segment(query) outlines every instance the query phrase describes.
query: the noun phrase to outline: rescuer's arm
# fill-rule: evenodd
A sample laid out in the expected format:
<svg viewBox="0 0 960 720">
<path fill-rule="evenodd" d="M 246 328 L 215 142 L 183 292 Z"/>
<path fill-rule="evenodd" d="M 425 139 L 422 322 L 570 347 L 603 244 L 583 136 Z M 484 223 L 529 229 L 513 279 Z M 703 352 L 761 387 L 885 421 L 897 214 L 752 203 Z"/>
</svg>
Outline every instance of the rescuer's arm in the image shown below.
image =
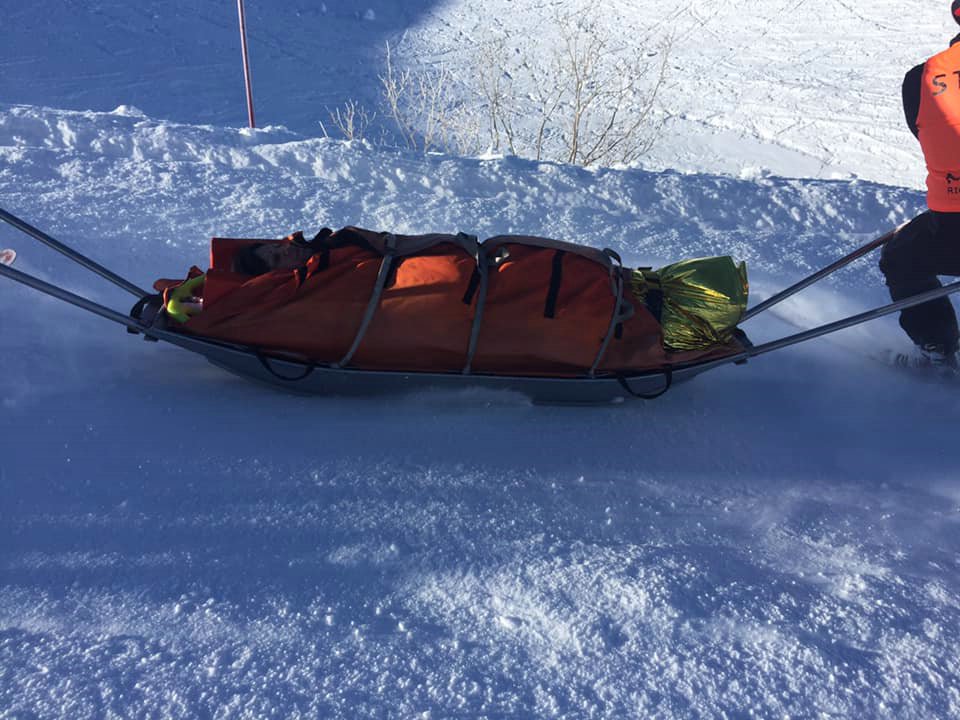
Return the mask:
<svg viewBox="0 0 960 720">
<path fill-rule="evenodd" d="M 918 137 L 917 119 L 919 114 L 922 78 L 924 69 L 924 63 L 911 69 L 905 76 L 902 87 L 903 107 L 907 124 L 914 135 Z"/>
</svg>

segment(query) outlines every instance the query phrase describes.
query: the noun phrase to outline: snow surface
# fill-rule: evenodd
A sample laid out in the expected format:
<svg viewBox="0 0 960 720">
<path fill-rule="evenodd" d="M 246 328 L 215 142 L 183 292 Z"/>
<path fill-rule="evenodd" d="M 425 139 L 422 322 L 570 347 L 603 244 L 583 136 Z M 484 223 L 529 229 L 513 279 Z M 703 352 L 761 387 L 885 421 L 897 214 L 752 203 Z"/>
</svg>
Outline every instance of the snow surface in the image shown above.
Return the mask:
<svg viewBox="0 0 960 720">
<path fill-rule="evenodd" d="M 869 359 L 877 349 L 907 344 L 890 318 L 703 376 L 653 402 L 598 408 L 533 407 L 520 397 L 470 391 L 363 400 L 292 397 L 242 382 L 175 348 L 148 343 L 103 320 L 10 282 L 0 292 L 0 718 L 104 718 L 949 717 L 960 716 L 960 487 L 955 388 L 908 378 Z M 233 9 L 188 3 L 40 2 L 8 12 L 0 67 L 0 205 L 142 285 L 204 262 L 209 235 L 280 235 L 348 224 L 399 231 L 529 232 L 615 248 L 631 266 L 724 252 L 748 261 L 754 299 L 763 298 L 921 210 L 919 150 L 900 122 L 898 78 L 953 31 L 930 3 L 875 2 L 876 17 L 842 1 L 715 3 L 690 55 L 712 68 L 727 92 L 699 93 L 684 111 L 706 131 L 665 142 L 646 168 L 592 171 L 530 160 L 427 156 L 321 139 L 308 123 L 320 98 L 375 93 L 379 40 L 471 38 L 495 24 L 520 34 L 538 3 L 289 2 L 270 9 L 248 2 L 257 60 L 269 129 L 246 131 L 238 74 Z M 770 339 L 887 302 L 875 263 L 863 261 L 743 326 L 755 341 Z M 18 250 L 17 268 L 125 312 L 133 298 L 6 226 L 0 245 Z M 624 18 L 647 24 L 659 14 L 689 23 L 696 9 L 672 16 L 664 3 L 610 3 Z M 782 106 L 749 101 L 772 92 L 758 64 L 790 90 Z M 849 106 L 824 78 L 857 78 Z M 817 172 L 799 158 L 818 142 L 829 161 Z M 792 117 L 817 121 L 773 139 L 768 131 Z M 333 53 L 343 72 L 312 71 Z M 881 148 L 850 141 L 869 131 Z M 884 87 L 868 89 L 867 62 Z M 807 62 L 775 64 L 776 51 Z"/>
<path fill-rule="evenodd" d="M 320 134 L 320 122 L 333 130 L 328 113 L 353 99 L 373 111 L 378 105 L 385 43 L 411 62 L 445 67 L 467 85 L 476 73 L 479 48 L 495 38 L 532 63 L 545 62 L 556 47 L 544 33 L 554 15 L 585 11 L 614 42 L 652 52 L 666 35 L 673 38 L 667 83 L 659 98 L 671 118 L 661 141 L 644 161 L 648 168 L 727 173 L 767 173 L 814 178 L 860 178 L 921 188 L 924 174 L 898 102 L 903 72 L 943 48 L 956 29 L 942 3 L 928 0 L 875 0 L 868 5 L 847 0 L 715 0 L 705 5 L 678 0 L 436 0 L 290 0 L 273 4 L 247 0 L 246 9 L 257 124 L 282 125 L 309 138 Z M 37 0 L 5 8 L 0 58 L 0 101 L 81 110 L 111 111 L 119 105 L 134 105 L 151 117 L 180 122 L 244 125 L 247 120 L 235 4 L 160 0 Z"/>
</svg>

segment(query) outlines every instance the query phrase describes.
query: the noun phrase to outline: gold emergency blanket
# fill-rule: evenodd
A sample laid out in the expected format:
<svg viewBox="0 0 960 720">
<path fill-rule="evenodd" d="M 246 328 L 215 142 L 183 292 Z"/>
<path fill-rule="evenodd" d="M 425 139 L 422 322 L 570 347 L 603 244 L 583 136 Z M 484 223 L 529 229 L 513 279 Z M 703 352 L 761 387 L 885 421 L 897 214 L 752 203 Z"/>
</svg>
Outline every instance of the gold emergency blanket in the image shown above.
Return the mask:
<svg viewBox="0 0 960 720">
<path fill-rule="evenodd" d="M 729 255 L 685 260 L 656 270 L 638 269 L 632 272 L 631 284 L 634 295 L 653 309 L 659 306 L 664 348 L 671 351 L 698 350 L 731 342 L 734 331 L 747 307 L 749 288 L 745 263 L 736 264 Z"/>
</svg>

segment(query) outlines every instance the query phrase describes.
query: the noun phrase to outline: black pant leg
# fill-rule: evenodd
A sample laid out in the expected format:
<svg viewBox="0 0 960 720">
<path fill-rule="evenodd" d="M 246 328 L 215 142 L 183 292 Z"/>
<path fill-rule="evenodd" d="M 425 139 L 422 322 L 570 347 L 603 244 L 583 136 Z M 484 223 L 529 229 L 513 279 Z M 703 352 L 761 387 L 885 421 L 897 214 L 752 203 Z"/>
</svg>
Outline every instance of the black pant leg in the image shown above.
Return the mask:
<svg viewBox="0 0 960 720">
<path fill-rule="evenodd" d="M 960 214 L 927 212 L 915 217 L 883 249 L 879 268 L 884 273 L 891 296 L 894 302 L 942 286 L 937 275 L 960 275 Z M 942 298 L 902 311 L 899 324 L 918 346 L 935 346 L 949 352 L 957 350 L 960 335 L 955 312 L 949 298 Z"/>
</svg>

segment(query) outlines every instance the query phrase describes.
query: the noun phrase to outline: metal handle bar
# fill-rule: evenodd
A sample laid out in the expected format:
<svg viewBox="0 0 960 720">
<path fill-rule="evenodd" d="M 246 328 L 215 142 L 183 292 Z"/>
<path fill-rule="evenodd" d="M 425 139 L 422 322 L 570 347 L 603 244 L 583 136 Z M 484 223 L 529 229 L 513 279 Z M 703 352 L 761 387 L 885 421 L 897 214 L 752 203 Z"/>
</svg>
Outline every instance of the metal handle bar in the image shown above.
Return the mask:
<svg viewBox="0 0 960 720">
<path fill-rule="evenodd" d="M 8 212 L 0 208 L 0 219 L 28 235 L 36 239 L 125 290 L 139 298 L 150 294 L 130 282 L 51 237 L 47 234 Z"/>
<path fill-rule="evenodd" d="M 747 356 L 752 357 L 795 344 L 869 321 L 895 312 L 931 301 L 960 291 L 960 280 L 945 286 L 921 293 L 899 301 L 809 330 L 784 338 L 755 346 L 747 351 Z"/>
<path fill-rule="evenodd" d="M 743 322 L 775 305 L 806 288 L 843 267 L 862 257 L 888 242 L 904 226 L 901 225 L 874 240 L 835 262 L 751 308 L 744 313 L 740 321 Z"/>
<path fill-rule="evenodd" d="M 951 284 L 915 295 L 910 297 L 884 306 L 772 341 L 747 348 L 738 354 L 702 363 L 691 363 L 703 371 L 724 365 L 743 361 L 773 351 L 794 345 L 869 321 L 911 307 L 955 293 L 960 292 L 960 280 Z M 676 366 L 675 371 L 688 366 Z"/>
<path fill-rule="evenodd" d="M 122 325 L 130 329 L 146 334 L 148 326 L 133 318 L 74 294 L 64 289 L 12 268 L 0 264 L 0 275 L 25 285 L 34 289 Z"/>
</svg>

